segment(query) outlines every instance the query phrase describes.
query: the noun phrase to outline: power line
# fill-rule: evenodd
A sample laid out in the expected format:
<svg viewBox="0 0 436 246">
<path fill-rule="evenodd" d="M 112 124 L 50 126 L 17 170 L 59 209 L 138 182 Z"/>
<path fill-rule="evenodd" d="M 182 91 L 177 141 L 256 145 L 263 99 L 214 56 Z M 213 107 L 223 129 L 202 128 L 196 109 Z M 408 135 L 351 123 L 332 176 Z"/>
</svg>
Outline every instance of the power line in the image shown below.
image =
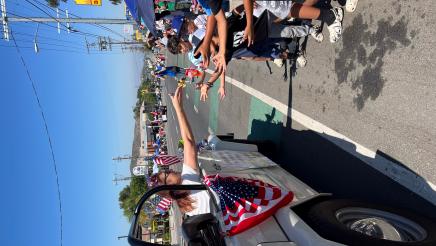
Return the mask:
<svg viewBox="0 0 436 246">
<path fill-rule="evenodd" d="M 44 22 L 36 21 L 34 19 L 27 17 L 16 14 L 9 11 L 7 11 L 8 14 L 21 18 L 28 20 L 35 23 L 39 23 L 52 28 L 57 29 L 59 28 L 57 26 L 53 26 L 49 24 Z M 70 29 L 70 30 L 72 34 L 76 34 L 85 36 L 100 37 L 100 36 L 95 34 L 84 32 L 74 29 Z M 60 28 L 61 30 L 68 31 L 68 30 Z M 52 18 L 51 16 L 50 18 Z"/>
<path fill-rule="evenodd" d="M 57 189 L 58 197 L 59 208 L 60 218 L 60 245 L 63 246 L 63 217 L 62 204 L 61 195 L 57 165 L 53 148 L 53 146 L 45 115 L 35 84 L 30 74 L 30 72 L 24 59 L 23 55 L 22 55 L 14 36 L 11 30 L 11 36 L 23 66 L 26 71 L 28 78 L 31 83 L 34 95 L 40 110 L 40 113 L 44 123 L 46 135 L 48 141 L 51 154 L 53 166 L 55 172 Z"/>
<path fill-rule="evenodd" d="M 28 0 L 25 0 L 26 2 L 30 4 L 44 13 L 48 16 L 55 20 L 56 20 L 56 18 L 52 16 L 44 10 L 37 6 L 33 3 Z M 63 26 L 68 30 L 71 28 L 68 28 L 65 24 L 61 23 L 59 23 Z"/>
<path fill-rule="evenodd" d="M 50 41 L 65 42 L 65 44 L 49 43 L 48 43 L 44 41 L 43 42 L 37 41 L 38 44 L 46 44 L 58 46 L 74 48 L 83 48 L 83 45 L 79 44 L 76 42 L 69 41 L 57 39 L 53 39 L 49 37 L 41 36 L 38 35 L 37 38 L 38 40 L 41 39 Z M 35 36 L 30 34 L 20 33 L 18 33 L 14 32 L 15 35 L 28 37 L 32 37 L 32 40 L 22 39 L 17 39 L 18 41 L 31 42 L 35 42 L 34 38 Z M 3 39 L 5 38 L 0 38 Z"/>
<path fill-rule="evenodd" d="M 92 25 L 100 28 L 110 32 L 119 36 L 122 38 L 125 38 L 125 36 L 105 26 L 98 24 L 90 24 Z M 45 7 L 46 8 L 52 10 L 50 11 L 55 11 L 54 8 L 50 7 L 47 5 L 37 0 L 31 0 L 34 2 L 38 3 L 40 5 Z M 82 17 L 79 16 L 71 13 L 69 13 L 70 15 L 81 19 Z M 67 13 L 65 12 L 67 11 L 60 8 L 56 8 L 58 9 L 62 12 Z"/>
<path fill-rule="evenodd" d="M 9 0 L 10 3 L 11 1 L 13 5 L 20 6 L 20 8 L 28 10 L 33 12 L 35 10 L 31 8 L 19 3 L 19 2 Z"/>
<path fill-rule="evenodd" d="M 82 54 L 88 54 L 87 52 L 82 52 L 75 50 L 56 49 L 49 48 L 43 47 L 39 47 L 40 50 L 49 51 L 63 52 L 67 53 Z M 92 52 L 88 55 L 115 55 L 126 54 L 122 52 L 109 52 L 111 53 L 103 52 Z M 19 46 L 20 49 L 32 49 L 33 51 L 34 47 L 32 46 Z M 9 45 L 1 45 L 0 43 L 0 47 L 11 48 L 15 48 L 15 46 Z"/>
<path fill-rule="evenodd" d="M 36 43 L 39 45 L 39 44 L 43 44 L 53 46 L 63 47 L 67 48 L 76 49 L 83 48 L 83 46 L 78 45 L 74 46 L 68 45 L 59 44 L 47 42 L 43 42 L 37 41 Z M 17 40 L 19 42 L 32 43 L 36 42 L 33 40 L 19 39 L 17 39 Z"/>
<path fill-rule="evenodd" d="M 78 42 L 76 42 L 66 40 L 58 39 L 51 37 L 46 36 L 42 36 L 38 34 L 37 38 L 40 39 L 46 39 L 55 41 L 60 42 L 75 44 L 79 46 L 82 46 L 76 43 Z M 14 32 L 15 35 L 31 37 L 32 37 L 33 39 L 34 35 L 25 33 L 18 32 Z"/>
</svg>

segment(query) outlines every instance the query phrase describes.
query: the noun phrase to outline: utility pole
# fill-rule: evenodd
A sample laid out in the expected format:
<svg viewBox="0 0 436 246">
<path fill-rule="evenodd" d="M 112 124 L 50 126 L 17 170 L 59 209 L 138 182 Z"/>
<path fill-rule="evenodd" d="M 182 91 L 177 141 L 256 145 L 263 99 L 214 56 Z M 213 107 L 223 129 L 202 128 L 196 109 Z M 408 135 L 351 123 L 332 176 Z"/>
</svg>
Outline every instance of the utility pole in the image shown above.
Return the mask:
<svg viewBox="0 0 436 246">
<path fill-rule="evenodd" d="M 117 175 L 114 175 L 113 182 L 115 185 L 118 185 L 118 182 L 123 181 L 128 181 L 132 179 L 134 177 L 128 176 L 130 177 L 121 177 Z"/>
<path fill-rule="evenodd" d="M 58 33 L 60 33 L 60 23 L 66 23 L 67 29 L 68 32 L 72 31 L 76 31 L 70 27 L 70 23 L 96 24 L 134 24 L 135 22 L 134 20 L 120 19 L 93 18 L 70 18 L 68 11 L 66 11 L 66 18 L 59 18 L 59 9 L 56 9 L 56 17 L 27 17 L 7 16 L 6 5 L 6 0 L 0 0 L 1 21 L 3 29 L 3 36 L 5 40 L 9 41 L 9 23 L 14 22 L 20 23 L 25 22 L 48 23 L 56 23 L 58 28 Z"/>
<path fill-rule="evenodd" d="M 9 41 L 9 30 L 6 12 L 6 5 L 5 0 L 0 0 L 0 7 L 1 17 L 3 29 L 3 36 L 5 40 Z"/>
<path fill-rule="evenodd" d="M 6 15 L 6 18 L 2 16 L 2 21 L 11 22 L 26 22 L 49 23 L 72 23 L 95 24 L 134 24 L 135 22 L 131 20 L 121 19 L 117 19 L 95 18 L 67 18 L 37 17 L 7 17 Z M 0 0 L 4 2 L 6 0 Z"/>
<path fill-rule="evenodd" d="M 120 156 L 112 158 L 112 160 L 117 161 L 127 160 L 138 159 L 149 157 L 150 156 Z"/>
<path fill-rule="evenodd" d="M 109 37 L 99 37 L 96 43 L 90 43 L 86 42 L 87 49 L 89 50 L 90 47 L 94 47 L 92 48 L 99 47 L 97 48 L 101 51 L 105 51 L 112 50 L 112 45 L 121 45 L 121 48 L 124 49 L 124 46 L 122 45 L 137 45 L 135 44 L 143 45 L 143 43 L 142 42 L 130 41 L 114 41 Z"/>
</svg>

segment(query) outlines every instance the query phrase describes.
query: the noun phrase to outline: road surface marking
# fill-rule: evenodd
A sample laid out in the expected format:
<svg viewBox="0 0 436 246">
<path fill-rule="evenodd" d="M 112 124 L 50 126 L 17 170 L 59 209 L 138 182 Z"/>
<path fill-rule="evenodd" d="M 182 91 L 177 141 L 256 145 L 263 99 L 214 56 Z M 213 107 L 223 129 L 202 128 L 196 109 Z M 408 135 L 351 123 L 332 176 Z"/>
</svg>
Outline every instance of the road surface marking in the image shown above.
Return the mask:
<svg viewBox="0 0 436 246">
<path fill-rule="evenodd" d="M 194 110 L 198 115 L 198 111 L 199 112 L 197 107 L 194 105 L 193 108 L 194 106 Z"/>
<path fill-rule="evenodd" d="M 172 109 L 171 111 L 172 117 L 175 122 L 175 117 Z"/>
<path fill-rule="evenodd" d="M 436 186 L 422 177 L 405 168 L 400 166 L 396 163 L 378 154 L 374 151 L 354 141 L 342 134 L 300 112 L 261 92 L 241 82 L 230 77 L 226 76 L 226 82 L 236 87 L 257 98 L 275 108 L 285 116 L 288 117 L 290 112 L 290 118 L 307 128 L 319 134 L 345 151 L 351 154 L 405 187 L 419 195 L 433 204 L 436 205 Z M 213 70 L 207 69 L 206 72 L 212 74 Z"/>
<path fill-rule="evenodd" d="M 189 96 L 187 92 L 186 94 L 186 98 L 189 99 Z"/>
</svg>

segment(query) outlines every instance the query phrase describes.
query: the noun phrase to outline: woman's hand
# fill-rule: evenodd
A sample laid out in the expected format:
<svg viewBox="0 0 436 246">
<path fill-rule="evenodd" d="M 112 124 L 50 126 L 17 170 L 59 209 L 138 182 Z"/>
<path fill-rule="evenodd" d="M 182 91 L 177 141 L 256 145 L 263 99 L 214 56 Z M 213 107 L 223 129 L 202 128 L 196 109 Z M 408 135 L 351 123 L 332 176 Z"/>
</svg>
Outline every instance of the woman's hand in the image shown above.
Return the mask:
<svg viewBox="0 0 436 246">
<path fill-rule="evenodd" d="M 216 70 L 219 71 L 226 71 L 226 65 L 225 54 L 224 54 L 221 52 L 218 53 L 218 54 L 213 57 L 213 61 L 216 67 Z"/>
<path fill-rule="evenodd" d="M 225 98 L 226 94 L 225 89 L 225 87 L 220 87 L 218 90 L 218 94 L 221 101 Z"/>
<path fill-rule="evenodd" d="M 209 56 L 210 54 L 209 49 L 210 49 L 209 45 L 204 45 L 202 44 L 194 54 L 194 57 L 196 57 L 200 54 L 202 58 L 202 59 L 203 66 L 201 67 L 207 68 L 209 65 Z"/>
<path fill-rule="evenodd" d="M 252 24 L 247 23 L 246 27 L 244 31 L 243 39 L 244 41 L 247 40 L 247 46 L 249 47 L 253 44 L 254 40 L 254 30 Z"/>
<path fill-rule="evenodd" d="M 183 108 L 183 100 L 182 102 L 183 95 L 182 97 L 183 92 L 183 88 L 181 87 L 177 87 L 176 91 L 172 94 L 170 94 L 170 97 L 173 105 L 176 111 L 177 110 L 182 110 Z"/>
<path fill-rule="evenodd" d="M 205 102 L 208 97 L 208 93 L 209 87 L 207 84 L 203 84 L 201 87 L 200 92 L 200 100 L 204 102 Z"/>
<path fill-rule="evenodd" d="M 203 84 L 203 81 L 201 81 L 195 84 L 195 88 L 196 90 L 200 90 Z"/>
</svg>

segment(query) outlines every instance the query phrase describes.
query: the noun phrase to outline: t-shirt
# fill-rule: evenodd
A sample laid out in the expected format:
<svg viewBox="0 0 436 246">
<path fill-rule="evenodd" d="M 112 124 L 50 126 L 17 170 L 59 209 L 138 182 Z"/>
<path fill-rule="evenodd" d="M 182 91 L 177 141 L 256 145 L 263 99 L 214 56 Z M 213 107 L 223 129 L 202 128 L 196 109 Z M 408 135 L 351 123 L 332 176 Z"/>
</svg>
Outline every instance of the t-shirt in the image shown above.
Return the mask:
<svg viewBox="0 0 436 246">
<path fill-rule="evenodd" d="M 215 15 L 222 9 L 223 1 L 224 0 L 198 0 L 198 3 L 201 5 L 205 12 L 207 16 L 214 15 Z"/>
<path fill-rule="evenodd" d="M 291 8 L 293 4 L 291 0 L 288 0 L 284 1 L 256 1 L 257 4 L 263 8 L 270 11 L 273 14 L 277 17 L 281 19 L 287 19 L 287 18 L 290 13 Z"/>
<path fill-rule="evenodd" d="M 168 38 L 166 37 L 164 37 L 160 39 L 160 41 L 166 48 L 168 43 Z"/>
<path fill-rule="evenodd" d="M 191 51 L 188 52 L 188 58 L 191 62 L 194 65 L 198 67 L 200 67 L 200 66 L 202 62 L 202 57 L 200 56 L 197 58 L 194 57 L 194 54 L 197 48 L 201 43 L 205 35 L 205 30 L 203 29 L 198 28 L 193 34 L 189 35 L 189 40 L 191 43 L 193 47 Z"/>
<path fill-rule="evenodd" d="M 190 197 L 195 201 L 193 205 L 194 209 L 190 212 L 186 212 L 187 215 L 192 216 L 201 214 L 210 213 L 210 198 L 209 193 L 205 190 L 199 190 L 197 191 L 190 191 Z M 185 185 L 202 184 L 198 172 L 193 169 L 187 165 L 183 164 L 181 175 L 182 180 L 182 184 Z"/>
<path fill-rule="evenodd" d="M 194 24 L 196 25 L 198 29 L 202 29 L 206 30 L 207 19 L 207 15 L 203 14 L 202 15 L 198 15 L 194 20 Z"/>
</svg>

